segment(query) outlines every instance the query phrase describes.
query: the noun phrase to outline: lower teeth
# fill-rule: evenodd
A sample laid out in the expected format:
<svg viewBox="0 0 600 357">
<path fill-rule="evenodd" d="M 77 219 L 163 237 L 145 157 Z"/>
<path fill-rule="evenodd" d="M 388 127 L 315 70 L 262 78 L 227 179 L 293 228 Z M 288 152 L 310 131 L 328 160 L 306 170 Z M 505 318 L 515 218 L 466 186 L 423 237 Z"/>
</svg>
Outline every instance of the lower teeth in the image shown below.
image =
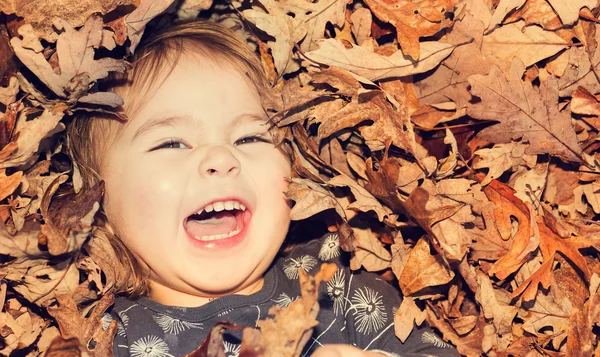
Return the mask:
<svg viewBox="0 0 600 357">
<path fill-rule="evenodd" d="M 201 236 L 203 237 L 194 236 L 195 239 L 206 241 L 210 241 L 215 240 L 227 238 L 231 237 L 239 233 L 242 230 L 238 227 L 237 226 L 235 230 L 225 234 L 217 235 Z"/>
</svg>

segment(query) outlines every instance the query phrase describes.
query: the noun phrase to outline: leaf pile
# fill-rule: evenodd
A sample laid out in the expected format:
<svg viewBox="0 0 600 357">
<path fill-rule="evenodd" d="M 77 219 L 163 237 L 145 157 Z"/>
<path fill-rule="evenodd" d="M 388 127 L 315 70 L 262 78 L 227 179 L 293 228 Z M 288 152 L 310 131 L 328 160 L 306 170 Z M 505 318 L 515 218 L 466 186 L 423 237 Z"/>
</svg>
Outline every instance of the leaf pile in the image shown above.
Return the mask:
<svg viewBox="0 0 600 357">
<path fill-rule="evenodd" d="M 121 97 L 95 90 L 95 83 L 110 73 L 128 71 L 127 56 L 135 51 L 146 26 L 161 18 L 207 16 L 240 30 L 257 47 L 273 89 L 263 102 L 273 122 L 272 134 L 293 159 L 293 176 L 287 196 L 295 201 L 291 219 L 320 218 L 339 233 L 342 248 L 351 253 L 351 268 L 375 271 L 399 287 L 405 297 L 395 316 L 396 335 L 404 341 L 417 324 L 430 323 L 465 356 L 600 356 L 597 330 L 600 323 L 600 227 L 598 219 L 600 212 L 600 59 L 598 22 L 599 0 L 252 0 L 225 2 L 206 0 L 78 1 L 70 0 L 29 2 L 0 1 L 0 215 L 3 226 L 0 231 L 0 332 L 0 355 L 17 351 L 29 355 L 93 354 L 96 347 L 105 348 L 106 337 L 97 335 L 96 311 L 102 310 L 113 286 L 123 278 L 108 242 L 94 231 L 94 216 L 103 193 L 102 184 L 83 194 L 77 166 L 72 166 L 62 133 L 71 114 L 80 110 L 120 114 Z M 85 320 L 83 335 L 66 335 L 54 306 L 57 302 Z M 62 331 L 62 345 L 48 345 Z M 59 331 L 48 313 L 58 321 Z"/>
</svg>

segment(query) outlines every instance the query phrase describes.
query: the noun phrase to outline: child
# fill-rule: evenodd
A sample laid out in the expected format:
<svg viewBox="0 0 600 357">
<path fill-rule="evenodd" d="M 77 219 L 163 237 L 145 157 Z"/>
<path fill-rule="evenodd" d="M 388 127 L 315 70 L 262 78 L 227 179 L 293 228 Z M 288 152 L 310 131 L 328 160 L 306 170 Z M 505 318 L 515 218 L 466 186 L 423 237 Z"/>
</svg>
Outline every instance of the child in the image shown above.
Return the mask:
<svg viewBox="0 0 600 357">
<path fill-rule="evenodd" d="M 100 118 L 76 118 L 69 128 L 69 143 L 87 188 L 102 178 L 106 184 L 101 221 L 103 232 L 108 235 L 123 264 L 129 268 L 128 285 L 120 288 L 128 297 L 118 297 L 113 308 L 104 318 L 105 327 L 114 318 L 119 327 L 114 344 L 114 356 L 181 356 L 197 348 L 215 323 L 225 319 L 241 325 L 255 326 L 257 320 L 265 318 L 270 306 L 288 304 L 299 295 L 298 266 L 314 275 L 322 261 L 335 262 L 341 267 L 331 281 L 321 288 L 321 310 L 312 339 L 308 342 L 304 355 L 325 356 L 458 356 L 455 350 L 426 328 L 416 329 L 404 345 L 394 335 L 393 318 L 400 301 L 398 291 L 372 273 L 353 273 L 343 266 L 344 262 L 335 232 L 296 247 L 286 257 L 278 254 L 288 232 L 291 202 L 283 196 L 292 167 L 286 156 L 274 146 L 266 125 L 267 117 L 261 105 L 260 94 L 268 85 L 257 56 L 230 30 L 209 22 L 193 21 L 174 25 L 148 39 L 137 49 L 131 72 L 123 77 L 114 77 L 106 83 L 125 100 L 126 123 Z M 225 333 L 226 356 L 235 356 L 239 351 L 239 335 Z"/>
</svg>

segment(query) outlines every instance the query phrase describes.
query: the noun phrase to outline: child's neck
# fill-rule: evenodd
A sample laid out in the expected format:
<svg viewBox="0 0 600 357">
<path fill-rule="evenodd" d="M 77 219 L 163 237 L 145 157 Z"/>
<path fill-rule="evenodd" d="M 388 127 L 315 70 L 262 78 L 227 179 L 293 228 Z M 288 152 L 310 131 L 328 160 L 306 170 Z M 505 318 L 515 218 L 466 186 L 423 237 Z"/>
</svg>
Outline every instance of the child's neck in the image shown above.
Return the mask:
<svg viewBox="0 0 600 357">
<path fill-rule="evenodd" d="M 197 294 L 192 294 L 171 288 L 154 281 L 150 281 L 150 293 L 148 297 L 153 300 L 164 305 L 170 306 L 187 307 L 199 307 L 219 298 L 224 296 L 236 294 L 241 295 L 251 295 L 261 290 L 264 283 L 264 278 L 261 277 L 260 279 L 239 290 L 221 294 L 209 294 L 201 292 L 197 292 Z"/>
</svg>

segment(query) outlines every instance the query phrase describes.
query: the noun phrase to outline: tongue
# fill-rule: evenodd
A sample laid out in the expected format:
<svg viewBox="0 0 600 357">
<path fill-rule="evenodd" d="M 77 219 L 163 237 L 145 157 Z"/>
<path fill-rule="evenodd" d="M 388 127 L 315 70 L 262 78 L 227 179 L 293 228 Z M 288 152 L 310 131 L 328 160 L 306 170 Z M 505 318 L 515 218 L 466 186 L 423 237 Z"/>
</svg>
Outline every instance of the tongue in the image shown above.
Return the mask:
<svg viewBox="0 0 600 357">
<path fill-rule="evenodd" d="M 229 211 L 222 211 L 214 214 L 208 218 L 200 220 L 189 219 L 187 222 L 187 229 L 190 234 L 199 237 L 215 235 L 226 234 L 236 229 L 237 225 L 237 220 L 235 215 Z"/>
</svg>

